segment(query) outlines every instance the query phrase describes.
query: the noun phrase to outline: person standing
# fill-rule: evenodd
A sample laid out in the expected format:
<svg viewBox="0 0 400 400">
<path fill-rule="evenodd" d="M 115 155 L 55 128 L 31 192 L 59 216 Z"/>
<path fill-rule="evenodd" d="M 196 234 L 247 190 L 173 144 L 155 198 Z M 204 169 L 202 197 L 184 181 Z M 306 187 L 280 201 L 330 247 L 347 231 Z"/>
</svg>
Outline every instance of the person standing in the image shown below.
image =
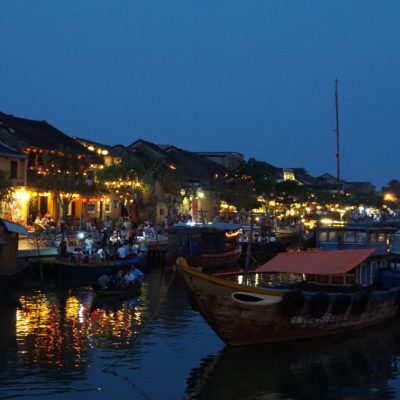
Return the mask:
<svg viewBox="0 0 400 400">
<path fill-rule="evenodd" d="M 89 256 L 92 256 L 93 250 L 93 240 L 91 235 L 87 235 L 89 236 L 85 239 L 85 249 L 87 254 L 89 254 Z"/>
<path fill-rule="evenodd" d="M 93 230 L 91 219 L 91 215 L 90 213 L 86 213 L 86 229 L 89 233 L 90 232 Z"/>
</svg>

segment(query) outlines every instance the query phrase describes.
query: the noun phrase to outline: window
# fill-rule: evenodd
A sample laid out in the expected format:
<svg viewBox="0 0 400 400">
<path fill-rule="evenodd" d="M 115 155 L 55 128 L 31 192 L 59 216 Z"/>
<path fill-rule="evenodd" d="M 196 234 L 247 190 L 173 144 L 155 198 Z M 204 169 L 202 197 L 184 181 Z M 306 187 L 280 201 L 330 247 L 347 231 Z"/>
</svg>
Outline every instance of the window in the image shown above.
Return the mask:
<svg viewBox="0 0 400 400">
<path fill-rule="evenodd" d="M 160 216 L 164 216 L 164 208 L 160 208 L 159 213 Z"/>
<path fill-rule="evenodd" d="M 342 276 L 332 276 L 332 284 L 342 285 L 344 282 L 344 277 Z"/>
<path fill-rule="evenodd" d="M 320 233 L 320 241 L 323 242 L 337 242 L 338 238 L 337 237 L 337 232 L 335 231 L 325 231 Z"/>
<path fill-rule="evenodd" d="M 317 278 L 317 283 L 324 284 L 328 284 L 329 282 L 329 277 L 324 275 L 318 275 Z"/>
<path fill-rule="evenodd" d="M 18 177 L 18 165 L 17 161 L 11 161 L 10 164 L 10 178 L 13 179 L 17 179 Z"/>
<path fill-rule="evenodd" d="M 344 238 L 344 243 L 354 243 L 355 241 L 355 232 L 353 231 L 345 231 Z"/>
<path fill-rule="evenodd" d="M 337 242 L 338 240 L 338 236 L 336 231 L 329 231 L 328 234 L 328 241 L 331 242 Z"/>
<path fill-rule="evenodd" d="M 359 243 L 367 243 L 367 241 L 368 237 L 366 232 L 356 232 L 356 242 Z"/>
</svg>

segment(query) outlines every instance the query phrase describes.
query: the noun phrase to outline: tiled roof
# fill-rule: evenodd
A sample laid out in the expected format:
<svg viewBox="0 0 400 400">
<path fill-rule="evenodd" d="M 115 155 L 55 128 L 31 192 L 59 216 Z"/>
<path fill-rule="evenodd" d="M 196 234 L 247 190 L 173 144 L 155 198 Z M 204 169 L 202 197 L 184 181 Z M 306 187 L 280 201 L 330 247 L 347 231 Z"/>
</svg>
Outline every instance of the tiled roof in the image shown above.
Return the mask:
<svg viewBox="0 0 400 400">
<path fill-rule="evenodd" d="M 0 139 L 0 155 L 5 156 L 19 158 L 26 158 L 26 155 L 21 151 L 5 143 Z"/>
<path fill-rule="evenodd" d="M 42 149 L 56 149 L 62 147 L 68 147 L 82 154 L 90 154 L 89 150 L 70 137 L 46 122 L 21 118 L 10 115 L 0 112 L 0 128 L 3 128 L 0 133 L 3 138 L 9 143 L 17 144 L 20 147 L 34 147 Z"/>
</svg>

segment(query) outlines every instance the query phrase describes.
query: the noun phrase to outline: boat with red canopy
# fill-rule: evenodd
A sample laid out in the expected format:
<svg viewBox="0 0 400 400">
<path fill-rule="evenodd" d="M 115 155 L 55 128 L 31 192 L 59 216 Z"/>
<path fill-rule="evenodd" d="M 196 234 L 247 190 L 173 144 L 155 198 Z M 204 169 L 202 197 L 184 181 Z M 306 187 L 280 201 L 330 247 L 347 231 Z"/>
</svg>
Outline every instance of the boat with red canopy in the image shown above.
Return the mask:
<svg viewBox="0 0 400 400">
<path fill-rule="evenodd" d="M 400 261 L 391 258 L 373 255 L 375 249 L 354 249 L 350 250 L 325 250 L 285 253 L 279 253 L 272 259 L 251 273 L 228 273 L 213 275 L 207 275 L 189 266 L 184 258 L 177 259 L 177 267 L 184 277 L 192 306 L 201 313 L 208 323 L 227 345 L 234 346 L 289 341 L 326 336 L 350 332 L 382 323 L 393 318 L 398 310 L 400 302 Z"/>
</svg>

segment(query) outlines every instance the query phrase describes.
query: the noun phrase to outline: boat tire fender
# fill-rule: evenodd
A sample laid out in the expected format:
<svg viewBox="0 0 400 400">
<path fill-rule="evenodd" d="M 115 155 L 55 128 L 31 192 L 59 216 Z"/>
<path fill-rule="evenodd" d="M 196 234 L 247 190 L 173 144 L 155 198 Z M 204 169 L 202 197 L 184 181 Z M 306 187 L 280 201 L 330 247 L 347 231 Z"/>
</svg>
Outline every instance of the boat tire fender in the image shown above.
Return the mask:
<svg viewBox="0 0 400 400">
<path fill-rule="evenodd" d="M 280 312 L 283 316 L 288 317 L 293 317 L 300 313 L 304 303 L 304 295 L 300 289 L 294 289 L 285 294 L 285 295 L 280 303 L 279 302 L 280 308 Z"/>
<path fill-rule="evenodd" d="M 316 318 L 320 318 L 324 316 L 328 309 L 330 304 L 330 300 L 328 295 L 327 294 L 322 292 L 318 292 L 310 301 L 309 304 L 308 311 L 311 317 Z"/>
<path fill-rule="evenodd" d="M 351 303 L 351 299 L 350 295 L 346 294 L 342 294 L 337 296 L 333 304 L 332 305 L 332 309 L 331 311 L 332 315 L 341 315 L 345 313 L 349 307 Z"/>
</svg>

